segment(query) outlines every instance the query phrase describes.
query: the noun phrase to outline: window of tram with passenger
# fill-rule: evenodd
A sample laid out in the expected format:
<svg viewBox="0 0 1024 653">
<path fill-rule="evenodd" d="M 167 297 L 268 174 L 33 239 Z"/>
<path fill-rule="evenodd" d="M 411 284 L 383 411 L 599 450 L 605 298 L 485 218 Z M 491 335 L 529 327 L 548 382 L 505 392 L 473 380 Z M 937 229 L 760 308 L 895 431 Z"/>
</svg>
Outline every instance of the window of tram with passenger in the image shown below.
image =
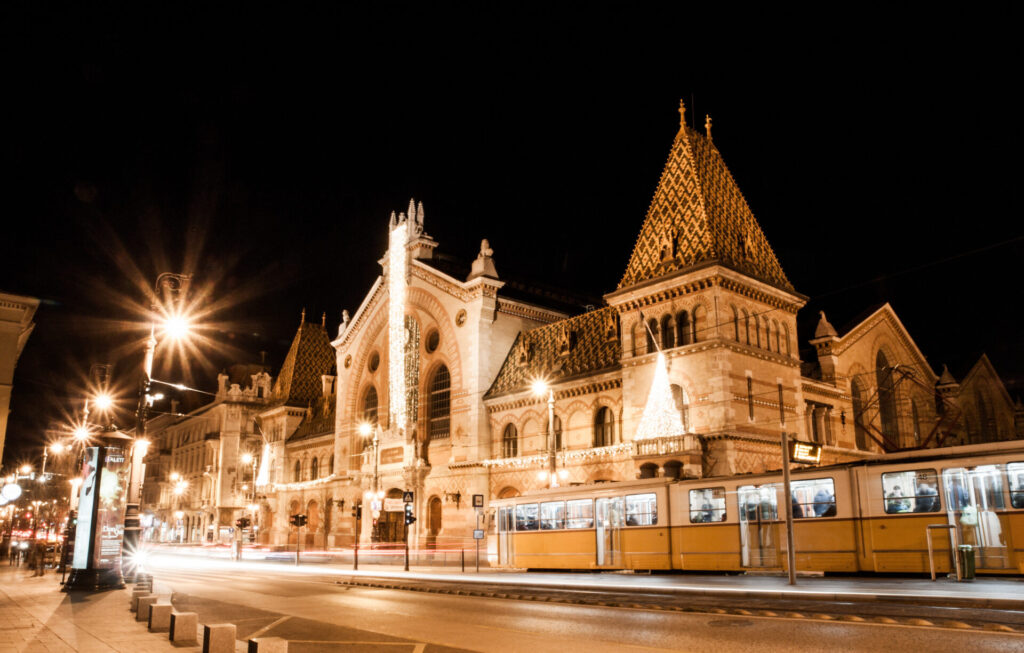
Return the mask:
<svg viewBox="0 0 1024 653">
<path fill-rule="evenodd" d="M 1024 508 L 1024 462 L 1007 463 L 1007 476 L 1009 481 L 1010 501 L 1012 507 L 1018 509 Z"/>
<path fill-rule="evenodd" d="M 726 493 L 724 487 L 709 488 L 690 490 L 689 494 L 690 510 L 690 523 L 709 523 L 726 521 Z"/>
<path fill-rule="evenodd" d="M 938 487 L 938 477 L 936 471 L 932 469 L 921 469 L 882 473 L 881 477 L 885 512 L 889 514 L 938 512 L 941 508 Z"/>
<path fill-rule="evenodd" d="M 832 478 L 823 478 L 819 479 L 793 480 L 791 484 L 792 504 L 793 517 L 798 519 L 807 518 L 832 517 L 836 516 L 836 504 L 834 482 Z"/>
</svg>

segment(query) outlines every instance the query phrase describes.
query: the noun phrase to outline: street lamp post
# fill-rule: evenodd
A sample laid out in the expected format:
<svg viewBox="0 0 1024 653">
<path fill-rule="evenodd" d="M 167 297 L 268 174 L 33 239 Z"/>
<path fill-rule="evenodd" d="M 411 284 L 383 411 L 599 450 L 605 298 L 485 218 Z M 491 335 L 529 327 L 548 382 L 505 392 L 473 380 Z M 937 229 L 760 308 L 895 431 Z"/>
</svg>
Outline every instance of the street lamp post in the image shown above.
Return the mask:
<svg viewBox="0 0 1024 653">
<path fill-rule="evenodd" d="M 540 380 L 534 382 L 532 387 L 533 393 L 537 396 L 542 396 L 547 392 L 548 422 L 547 436 L 548 466 L 547 474 L 549 488 L 554 488 L 558 487 L 556 468 L 556 448 L 554 426 L 554 405 L 555 403 L 553 389 L 546 381 Z"/>
</svg>

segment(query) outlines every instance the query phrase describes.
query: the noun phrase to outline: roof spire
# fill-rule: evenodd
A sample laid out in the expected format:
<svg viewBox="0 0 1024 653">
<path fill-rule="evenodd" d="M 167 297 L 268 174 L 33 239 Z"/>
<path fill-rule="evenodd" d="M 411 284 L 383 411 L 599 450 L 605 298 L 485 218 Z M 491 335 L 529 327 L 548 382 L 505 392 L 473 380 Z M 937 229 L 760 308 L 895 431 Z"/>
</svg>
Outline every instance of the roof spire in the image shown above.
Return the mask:
<svg viewBox="0 0 1024 653">
<path fill-rule="evenodd" d="M 300 322 L 300 326 L 301 326 L 306 323 L 305 322 L 306 310 L 304 306 L 301 311 Z"/>
<path fill-rule="evenodd" d="M 711 130 L 712 126 L 712 121 L 709 114 L 706 114 L 706 120 L 705 125 L 707 138 L 710 142 L 712 139 L 712 134 Z"/>
<path fill-rule="evenodd" d="M 686 108 L 683 99 L 680 99 L 678 111 L 680 115 L 680 132 L 685 128 L 685 116 Z"/>
<path fill-rule="evenodd" d="M 322 315 L 322 323 L 321 325 L 324 329 L 326 326 L 326 312 L 323 312 Z"/>
</svg>

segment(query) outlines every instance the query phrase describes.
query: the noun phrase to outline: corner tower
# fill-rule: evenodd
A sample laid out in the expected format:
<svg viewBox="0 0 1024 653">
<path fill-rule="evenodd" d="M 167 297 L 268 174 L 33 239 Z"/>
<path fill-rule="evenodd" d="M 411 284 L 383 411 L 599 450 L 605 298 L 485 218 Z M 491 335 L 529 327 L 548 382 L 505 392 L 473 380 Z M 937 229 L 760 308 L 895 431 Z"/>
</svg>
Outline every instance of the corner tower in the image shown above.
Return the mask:
<svg viewBox="0 0 1024 653">
<path fill-rule="evenodd" d="M 794 291 L 767 239 L 711 137 L 710 117 L 704 135 L 686 126 L 684 105 L 680 102 L 680 127 L 619 287 L 605 298 L 620 316 L 622 349 L 624 431 L 635 433 L 653 386 L 659 351 L 664 354 L 670 386 L 688 436 L 637 448 L 639 459 L 646 449 L 655 463 L 662 452 L 700 454 L 701 474 L 738 473 L 781 467 L 780 431 L 804 433 L 797 409 L 802 404 L 795 315 L 807 298 Z"/>
</svg>

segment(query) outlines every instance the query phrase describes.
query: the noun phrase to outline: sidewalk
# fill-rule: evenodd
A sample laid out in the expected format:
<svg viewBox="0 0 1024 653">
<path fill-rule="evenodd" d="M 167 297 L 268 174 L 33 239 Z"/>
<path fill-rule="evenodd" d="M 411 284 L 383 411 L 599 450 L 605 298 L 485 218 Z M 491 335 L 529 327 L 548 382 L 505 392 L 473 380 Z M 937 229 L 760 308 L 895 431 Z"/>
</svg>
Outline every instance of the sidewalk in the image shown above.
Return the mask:
<svg viewBox="0 0 1024 653">
<path fill-rule="evenodd" d="M 199 647 L 175 647 L 168 639 L 167 633 L 149 633 L 145 622 L 136 622 L 129 608 L 130 589 L 93 593 L 63 593 L 59 581 L 60 575 L 49 569 L 44 577 L 32 577 L 28 566 L 14 567 L 2 564 L 0 568 L 0 653 L 63 653 L 71 651 L 141 653 L 177 651 L 199 652 Z"/>
</svg>

